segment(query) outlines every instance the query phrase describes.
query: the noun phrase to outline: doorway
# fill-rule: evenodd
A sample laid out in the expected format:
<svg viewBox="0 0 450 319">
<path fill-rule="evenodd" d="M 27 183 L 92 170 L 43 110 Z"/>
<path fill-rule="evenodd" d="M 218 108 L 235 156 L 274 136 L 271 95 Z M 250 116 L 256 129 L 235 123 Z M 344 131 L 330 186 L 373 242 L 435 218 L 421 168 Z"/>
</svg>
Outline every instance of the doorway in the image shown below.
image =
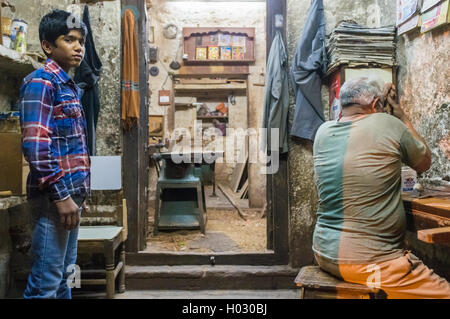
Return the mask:
<svg viewBox="0 0 450 319">
<path fill-rule="evenodd" d="M 199 117 L 200 103 L 207 106 L 207 111 L 213 113 L 222 102 L 231 102 L 229 97 L 244 100 L 245 112 L 233 112 L 231 103 L 224 103 L 229 109 L 229 119 L 218 118 L 234 128 L 259 128 L 262 114 L 256 113 L 254 108 L 263 106 L 265 61 L 273 36 L 275 15 L 285 16 L 285 1 L 269 1 L 247 1 L 247 13 L 243 8 L 244 3 L 236 1 L 189 1 L 189 10 L 186 10 L 186 1 L 165 1 L 160 4 L 156 1 L 149 7 L 148 21 L 150 56 L 154 61 L 149 65 L 150 71 L 153 63 L 163 78 L 157 81 L 154 76 L 150 76 L 150 86 L 152 93 L 150 100 L 150 114 L 164 117 L 162 131 L 169 132 L 178 127 L 193 128 L 182 122 L 193 115 Z M 252 181 L 255 167 L 246 161 L 241 175 L 235 173 L 237 165 L 217 164 L 214 174 L 216 182 L 205 181 L 205 193 L 208 218 L 206 234 L 202 234 L 197 230 L 184 229 L 159 231 L 157 236 L 153 236 L 156 176 L 152 166 L 149 172 L 149 219 L 146 225 L 147 245 L 137 254 L 129 253 L 128 261 L 138 264 L 195 264 L 210 263 L 210 256 L 215 256 L 215 263 L 238 264 L 284 264 L 287 260 L 287 178 L 287 165 L 282 164 L 287 160 L 282 158 L 279 173 Z M 187 58 L 180 55 L 184 34 L 177 36 L 186 27 L 210 27 L 221 28 L 232 20 L 226 17 L 233 17 L 240 26 L 245 25 L 245 21 L 259 31 L 255 49 L 255 59 L 248 66 L 248 74 L 233 73 L 210 76 L 210 80 L 232 80 L 246 88 L 236 93 L 237 89 L 212 97 L 207 94 L 196 101 L 189 100 L 186 104 L 196 103 L 194 110 L 183 109 L 179 100 L 176 106 L 173 100 L 178 96 L 174 93 L 168 95 L 169 105 L 164 105 L 165 99 L 161 99 L 165 92 L 177 92 L 176 87 L 180 82 L 169 65 L 173 61 L 181 61 Z M 198 81 L 204 77 L 205 64 L 193 63 L 190 69 L 197 67 L 200 71 L 191 80 Z M 225 12 L 218 7 L 226 2 L 228 11 L 238 7 L 234 14 Z M 241 194 L 246 192 L 246 196 L 240 197 L 238 204 L 232 192 Z M 213 66 L 217 69 L 231 69 L 224 63 Z M 167 135 L 150 137 L 153 141 L 164 140 Z M 167 43 L 169 55 L 163 56 L 164 41 Z M 234 125 L 240 121 L 245 121 L 245 125 Z M 235 13 L 240 11 L 245 17 L 240 17 Z M 152 123 L 149 123 L 150 135 L 152 135 Z M 273 210 L 274 205 L 283 210 Z M 184 10 L 177 10 L 179 6 L 184 6 Z M 250 187 L 245 185 L 245 176 Z M 245 150 L 249 148 L 247 139 Z M 210 23 L 205 16 L 212 18 Z M 220 17 L 214 20 L 214 14 Z M 214 192 L 217 197 L 210 197 Z M 200 20 L 196 24 L 195 17 Z M 241 69 L 245 63 L 240 63 Z"/>
</svg>

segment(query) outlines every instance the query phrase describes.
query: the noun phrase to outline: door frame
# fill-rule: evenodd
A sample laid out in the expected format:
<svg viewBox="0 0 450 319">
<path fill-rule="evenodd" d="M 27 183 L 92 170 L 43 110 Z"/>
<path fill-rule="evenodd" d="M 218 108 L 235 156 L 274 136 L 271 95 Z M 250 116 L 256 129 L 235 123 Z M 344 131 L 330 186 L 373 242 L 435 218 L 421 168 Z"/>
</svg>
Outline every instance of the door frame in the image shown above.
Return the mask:
<svg viewBox="0 0 450 319">
<path fill-rule="evenodd" d="M 135 14 L 136 30 L 138 37 L 139 61 L 139 68 L 140 112 L 138 122 L 128 131 L 123 131 L 123 180 L 124 196 L 126 200 L 127 206 L 128 238 L 126 244 L 126 251 L 131 252 L 137 252 L 144 249 L 146 241 L 148 206 L 148 190 L 149 154 L 147 146 L 149 138 L 148 125 L 149 93 L 148 84 L 149 75 L 148 60 L 147 18 L 146 13 L 146 0 L 121 0 L 121 18 L 124 11 L 129 8 L 133 10 Z"/>
<path fill-rule="evenodd" d="M 281 155 L 279 171 L 273 175 L 267 175 L 267 248 L 273 252 L 257 253 L 180 253 L 176 252 L 156 253 L 147 253 L 139 252 L 145 246 L 147 224 L 146 219 L 148 207 L 148 200 L 142 193 L 142 188 L 148 189 L 143 180 L 137 176 L 148 176 L 148 151 L 144 149 L 148 140 L 148 128 L 147 133 L 134 129 L 128 136 L 124 136 L 124 173 L 124 187 L 127 200 L 129 233 L 127 247 L 127 263 L 134 265 L 201 265 L 205 264 L 262 265 L 285 265 L 289 263 L 289 239 L 288 170 L 287 154 Z M 284 20 L 283 26 L 279 29 L 282 33 L 284 41 L 286 42 L 286 0 L 266 0 L 266 26 L 267 58 L 276 31 L 275 24 L 275 16 L 281 14 Z M 148 84 L 148 66 L 145 53 L 148 48 L 146 37 L 146 23 L 141 15 L 138 29 L 140 46 L 139 50 L 140 54 L 139 63 L 145 67 L 140 67 L 140 82 Z M 145 1 L 133 0 L 122 0 L 122 8 L 126 5 L 133 5 L 140 9 L 145 5 Z M 145 99 L 146 105 L 140 110 L 145 109 L 148 115 L 148 90 L 141 90 L 141 104 Z M 137 158 L 144 161 L 135 169 Z M 149 121 L 141 121 L 142 127 L 147 127 Z M 145 205 L 138 201 L 145 198 Z M 146 159 L 143 158 L 145 153 Z"/>
</svg>

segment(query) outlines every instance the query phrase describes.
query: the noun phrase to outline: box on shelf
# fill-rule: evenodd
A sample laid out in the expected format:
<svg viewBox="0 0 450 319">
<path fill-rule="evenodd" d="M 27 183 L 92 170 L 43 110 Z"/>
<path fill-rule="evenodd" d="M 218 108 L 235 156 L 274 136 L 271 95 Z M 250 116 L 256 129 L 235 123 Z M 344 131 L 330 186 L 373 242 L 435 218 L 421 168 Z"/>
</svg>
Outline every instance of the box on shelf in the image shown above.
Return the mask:
<svg viewBox="0 0 450 319">
<path fill-rule="evenodd" d="M 21 133 L 0 133 L 0 145 L 2 145 L 2 152 L 0 152 L 0 191 L 11 191 L 13 195 L 21 196 L 26 194 L 26 182 L 29 171 L 29 167 L 22 154 L 21 143 Z"/>
</svg>

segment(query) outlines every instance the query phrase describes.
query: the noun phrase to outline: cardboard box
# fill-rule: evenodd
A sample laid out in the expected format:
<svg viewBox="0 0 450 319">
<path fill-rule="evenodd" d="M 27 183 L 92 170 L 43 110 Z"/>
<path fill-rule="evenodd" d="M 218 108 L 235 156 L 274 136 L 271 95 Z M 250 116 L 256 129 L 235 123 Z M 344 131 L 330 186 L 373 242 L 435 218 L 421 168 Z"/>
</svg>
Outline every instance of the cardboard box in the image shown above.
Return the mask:
<svg viewBox="0 0 450 319">
<path fill-rule="evenodd" d="M 10 191 L 17 196 L 21 196 L 26 194 L 26 182 L 29 171 L 29 167 L 22 154 L 21 143 L 21 133 L 0 133 L 0 145 L 2 146 L 2 150 L 0 153 L 0 191 Z"/>
</svg>

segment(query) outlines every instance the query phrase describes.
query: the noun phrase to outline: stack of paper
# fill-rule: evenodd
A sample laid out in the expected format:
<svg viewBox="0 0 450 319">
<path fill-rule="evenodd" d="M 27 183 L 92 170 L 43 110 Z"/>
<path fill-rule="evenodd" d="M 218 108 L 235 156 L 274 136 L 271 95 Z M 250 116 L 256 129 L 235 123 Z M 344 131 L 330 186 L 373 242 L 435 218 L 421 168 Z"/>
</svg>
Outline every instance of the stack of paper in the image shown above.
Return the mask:
<svg viewBox="0 0 450 319">
<path fill-rule="evenodd" d="M 390 26 L 378 28 L 371 28 L 359 25 L 352 22 L 341 22 L 333 31 L 329 38 L 327 49 L 327 53 L 329 57 L 329 73 L 333 72 L 336 68 L 343 64 L 351 66 L 385 66 L 392 67 L 395 63 L 395 51 L 396 47 L 395 42 L 396 29 L 395 26 Z"/>
</svg>

